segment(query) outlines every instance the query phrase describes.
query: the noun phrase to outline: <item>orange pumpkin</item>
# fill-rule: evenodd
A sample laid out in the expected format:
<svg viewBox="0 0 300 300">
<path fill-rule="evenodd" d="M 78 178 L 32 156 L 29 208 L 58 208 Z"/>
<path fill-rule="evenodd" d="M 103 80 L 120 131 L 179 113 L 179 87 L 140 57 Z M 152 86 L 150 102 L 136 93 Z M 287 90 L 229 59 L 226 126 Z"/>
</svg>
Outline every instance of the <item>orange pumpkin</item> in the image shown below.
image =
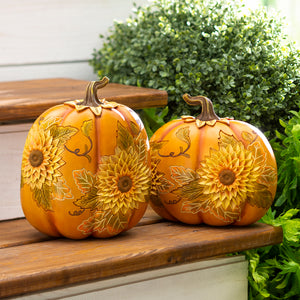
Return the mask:
<svg viewBox="0 0 300 300">
<path fill-rule="evenodd" d="M 270 145 L 265 136 L 256 127 L 244 122 L 226 118 L 220 118 L 215 114 L 212 103 L 208 98 L 202 96 L 192 97 L 186 94 L 182 97 L 189 105 L 202 105 L 202 112 L 198 117 L 184 116 L 179 119 L 171 121 L 156 131 L 150 140 L 152 167 L 152 187 L 150 201 L 152 208 L 160 215 L 168 220 L 179 221 L 189 224 L 198 224 L 203 223 L 217 226 L 232 225 L 246 225 L 256 222 L 266 213 L 274 200 L 277 183 L 277 170 L 276 161 Z"/>
<path fill-rule="evenodd" d="M 100 237 L 110 237 L 127 230 L 136 225 L 143 215 L 146 209 L 151 185 L 151 176 L 149 146 L 147 135 L 141 120 L 135 112 L 126 106 L 113 102 L 109 102 L 104 99 L 99 100 L 97 96 L 97 89 L 105 86 L 109 82 L 108 78 L 104 77 L 101 81 L 89 82 L 84 100 L 72 101 L 50 108 L 35 121 L 28 134 L 23 153 L 21 176 L 21 202 L 24 213 L 28 221 L 41 232 L 51 236 L 63 236 L 74 239 L 81 239 L 89 236 Z"/>
</svg>

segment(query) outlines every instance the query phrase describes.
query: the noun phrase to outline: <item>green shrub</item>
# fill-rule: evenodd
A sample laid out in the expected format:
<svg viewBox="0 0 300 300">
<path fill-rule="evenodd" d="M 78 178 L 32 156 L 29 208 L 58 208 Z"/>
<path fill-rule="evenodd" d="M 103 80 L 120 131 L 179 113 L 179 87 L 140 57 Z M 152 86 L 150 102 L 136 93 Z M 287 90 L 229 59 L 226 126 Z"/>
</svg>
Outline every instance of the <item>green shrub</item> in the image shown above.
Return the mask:
<svg viewBox="0 0 300 300">
<path fill-rule="evenodd" d="M 296 208 L 300 209 L 300 112 L 292 111 L 292 118 L 287 122 L 279 121 L 285 133 L 276 132 L 277 138 L 276 142 L 272 140 L 272 145 L 276 155 L 276 159 L 278 166 L 278 177 L 277 198 L 275 202 L 275 207 L 277 212 L 287 211 L 289 209 Z"/>
<path fill-rule="evenodd" d="M 300 201 L 299 197 L 300 193 L 300 112 L 292 111 L 292 118 L 287 122 L 279 121 L 284 130 L 284 134 L 277 133 L 277 138 L 271 141 L 273 148 L 275 152 L 278 165 L 278 184 L 276 200 L 273 206 L 261 220 L 263 222 L 275 226 L 281 226 L 283 230 L 283 242 L 280 244 L 247 251 L 244 253 L 249 261 L 249 299 L 257 300 L 264 299 L 299 299 L 300 291 Z"/>
<path fill-rule="evenodd" d="M 295 110 L 300 102 L 300 52 L 287 42 L 281 19 L 261 9 L 246 13 L 240 1 L 178 0 L 157 0 L 147 7 L 137 7 L 135 14 L 124 23 L 115 23 L 107 37 L 101 36 L 104 43 L 101 49 L 94 51 L 91 64 L 100 77 L 107 75 L 114 82 L 166 90 L 169 95 L 168 114 L 165 118 L 166 122 L 173 116 L 185 114 L 196 114 L 195 109 L 187 106 L 180 96 L 186 92 L 192 95 L 205 95 L 214 102 L 216 113 L 223 117 L 228 116 L 249 122 L 266 132 L 278 127 L 278 118 L 285 119 L 288 110 Z"/>
<path fill-rule="evenodd" d="M 261 248 L 249 250 L 244 253 L 249 261 L 249 300 L 274 299 L 299 299 L 300 291 L 300 219 L 295 217 L 300 210 L 294 209 L 290 209 L 276 218 L 275 213 L 269 210 L 262 220 L 263 222 L 274 226 L 281 226 L 283 230 L 283 243 Z"/>
</svg>

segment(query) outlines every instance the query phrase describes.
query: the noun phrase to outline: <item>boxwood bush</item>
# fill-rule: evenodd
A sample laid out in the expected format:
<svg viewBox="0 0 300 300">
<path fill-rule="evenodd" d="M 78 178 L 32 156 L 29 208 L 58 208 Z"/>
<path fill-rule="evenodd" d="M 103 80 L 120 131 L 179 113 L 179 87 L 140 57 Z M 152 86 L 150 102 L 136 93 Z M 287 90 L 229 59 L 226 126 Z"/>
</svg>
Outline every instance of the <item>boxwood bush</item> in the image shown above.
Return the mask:
<svg viewBox="0 0 300 300">
<path fill-rule="evenodd" d="M 278 118 L 285 119 L 288 111 L 297 109 L 300 101 L 300 55 L 293 45 L 287 42 L 281 20 L 278 16 L 264 10 L 247 11 L 240 1 L 211 0 L 156 0 L 147 7 L 137 7 L 134 15 L 125 22 L 115 22 L 107 37 L 101 36 L 103 43 L 101 49 L 95 49 L 90 63 L 101 78 L 105 74 L 114 82 L 166 90 L 169 95 L 168 113 L 164 120 L 168 121 L 173 116 L 179 116 L 183 114 L 196 114 L 197 108 L 188 107 L 182 100 L 181 95 L 186 92 L 192 95 L 205 95 L 214 102 L 216 114 L 223 117 L 227 116 L 252 123 L 264 131 L 274 132 L 274 128 L 278 127 Z"/>
</svg>

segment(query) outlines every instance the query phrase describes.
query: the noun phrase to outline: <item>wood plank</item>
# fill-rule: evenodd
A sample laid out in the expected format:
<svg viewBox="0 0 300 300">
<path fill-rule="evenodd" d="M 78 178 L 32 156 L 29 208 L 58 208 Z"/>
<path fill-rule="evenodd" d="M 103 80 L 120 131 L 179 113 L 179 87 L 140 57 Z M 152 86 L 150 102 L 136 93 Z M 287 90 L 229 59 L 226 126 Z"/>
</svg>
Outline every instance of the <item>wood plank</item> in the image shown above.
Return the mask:
<svg viewBox="0 0 300 300">
<path fill-rule="evenodd" d="M 27 244 L 36 243 L 43 241 L 49 240 L 53 240 L 53 239 L 41 233 L 31 226 L 29 222 L 24 218 L 19 219 L 4 221 L 0 222 L 0 249 L 3 248 L 13 247 Z M 155 213 L 149 205 L 144 215 L 136 226 L 143 226 L 152 224 L 157 223 L 162 221 L 162 218 Z"/>
<path fill-rule="evenodd" d="M 245 227 L 226 227 L 192 226 L 167 222 L 162 222 L 154 224 L 136 227 L 125 233 L 111 239 L 102 240 L 96 239 L 89 239 L 78 241 L 74 241 L 66 239 L 58 239 L 15 247 L 1 249 L 0 262 L 0 297 L 5 297 L 73 284 L 102 279 L 179 264 L 191 262 L 206 258 L 249 249 L 280 243 L 282 239 L 282 229 L 264 224 L 258 223 Z"/>
<path fill-rule="evenodd" d="M 248 263 L 243 255 L 238 255 L 234 256 L 226 256 L 198 261 L 191 263 L 177 265 L 128 275 L 110 279 L 93 281 L 88 283 L 44 291 L 15 298 L 19 300 L 28 300 L 45 299 L 49 300 L 66 299 L 78 300 L 87 299 L 96 299 L 114 300 L 118 299 L 127 300 L 164 300 L 168 299 L 177 300 L 193 300 L 197 299 L 214 300 L 247 300 L 248 295 L 247 290 L 248 282 L 247 278 L 248 272 Z"/>
<path fill-rule="evenodd" d="M 41 233 L 32 227 L 26 219 L 20 219 L 5 221 L 0 222 L 0 249 L 5 248 L 18 246 L 32 243 L 36 243 L 47 240 L 51 239 L 51 238 Z"/>
<path fill-rule="evenodd" d="M 46 79 L 10 82 L 0 82 L 0 122 L 8 121 L 25 120 L 34 119 L 47 109 L 53 106 L 70 100 L 83 99 L 88 81 L 63 78 L 55 78 L 51 79 Z M 167 92 L 148 88 L 144 88 L 113 83 L 109 83 L 106 87 L 98 91 L 98 97 L 124 104 L 134 109 L 138 109 L 150 107 L 165 106 L 167 103 Z"/>
</svg>

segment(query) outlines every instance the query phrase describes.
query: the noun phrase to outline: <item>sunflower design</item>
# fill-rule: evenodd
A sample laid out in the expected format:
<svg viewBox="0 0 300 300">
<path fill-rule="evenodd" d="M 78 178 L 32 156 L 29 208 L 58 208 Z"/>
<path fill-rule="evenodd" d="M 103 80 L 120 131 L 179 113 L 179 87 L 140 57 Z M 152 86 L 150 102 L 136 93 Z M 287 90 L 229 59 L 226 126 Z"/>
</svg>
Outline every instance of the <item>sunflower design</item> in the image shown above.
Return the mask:
<svg viewBox="0 0 300 300">
<path fill-rule="evenodd" d="M 117 145 L 112 155 L 107 155 L 102 157 L 96 174 L 92 174 L 85 169 L 73 171 L 73 177 L 76 185 L 83 194 L 81 198 L 77 199 L 74 204 L 82 209 L 88 209 L 92 212 L 89 219 L 83 221 L 77 229 L 83 232 L 88 233 L 97 231 L 99 233 L 106 230 L 112 233 L 116 233 L 125 228 L 132 214 L 132 210 L 140 208 L 140 204 L 148 201 L 151 185 L 151 170 L 147 162 L 148 146 L 144 138 L 141 137 L 139 129 L 136 124 L 131 124 L 131 130 L 125 127 L 118 121 Z"/>
<path fill-rule="evenodd" d="M 202 187 L 202 197 L 206 197 L 212 206 L 212 210 L 219 211 L 226 211 L 239 213 L 247 199 L 249 194 L 255 192 L 256 188 L 256 183 L 262 172 L 263 172 L 264 164 L 263 160 L 260 164 L 255 164 L 255 158 L 251 151 L 247 150 L 241 142 L 231 137 L 230 139 L 231 143 L 221 143 L 219 150 L 211 149 L 210 154 L 200 165 L 200 167 L 197 171 L 199 178 L 198 182 L 201 189 Z"/>
<path fill-rule="evenodd" d="M 28 134 L 23 153 L 21 178 L 22 186 L 25 184 L 29 185 L 33 193 L 34 198 L 39 206 L 41 206 L 46 210 L 50 210 L 52 206 L 50 200 L 51 196 L 56 197 L 56 191 L 62 192 L 71 197 L 69 187 L 64 182 L 58 179 L 62 176 L 60 169 L 65 163 L 62 158 L 62 154 L 64 150 L 62 143 L 70 138 L 74 134 L 78 131 L 76 128 L 59 126 L 55 121 L 39 119 L 32 127 Z"/>
<path fill-rule="evenodd" d="M 175 167 L 171 167 L 172 178 L 176 181 L 179 187 L 171 192 L 182 198 L 187 200 L 182 203 L 182 211 L 195 213 L 209 211 L 218 217 L 226 221 L 231 222 L 239 218 L 241 210 L 246 202 L 259 207 L 267 208 L 272 201 L 272 196 L 264 179 L 267 176 L 269 182 L 275 182 L 275 171 L 270 169 L 266 164 L 266 156 L 259 151 L 259 145 L 253 145 L 247 148 L 232 135 L 228 135 L 221 131 L 219 142 L 219 149 L 210 149 L 210 155 L 206 157 L 200 164 L 199 168 L 195 171 L 188 169 Z"/>
<path fill-rule="evenodd" d="M 58 140 L 53 139 L 53 135 L 52 137 L 49 129 L 45 130 L 39 130 L 38 124 L 34 124 L 29 134 L 24 148 L 22 163 L 22 172 L 24 183 L 29 185 L 33 191 L 34 188 L 41 189 L 44 184 L 51 186 L 53 182 L 56 182 L 58 178 L 61 174 L 59 170 L 64 163 L 61 157 L 62 151 L 63 153 L 63 148 L 58 146 Z"/>
<path fill-rule="evenodd" d="M 150 176 L 150 171 L 149 167 L 141 162 L 138 155 L 132 146 L 127 151 L 117 148 L 115 155 L 107 156 L 103 157 L 102 162 L 99 166 L 99 171 L 97 177 L 97 194 L 100 200 L 99 203 L 101 210 L 111 210 L 113 214 L 121 213 L 126 214 L 129 210 L 138 208 L 140 202 L 146 202 L 149 191 L 151 179 Z"/>
</svg>

